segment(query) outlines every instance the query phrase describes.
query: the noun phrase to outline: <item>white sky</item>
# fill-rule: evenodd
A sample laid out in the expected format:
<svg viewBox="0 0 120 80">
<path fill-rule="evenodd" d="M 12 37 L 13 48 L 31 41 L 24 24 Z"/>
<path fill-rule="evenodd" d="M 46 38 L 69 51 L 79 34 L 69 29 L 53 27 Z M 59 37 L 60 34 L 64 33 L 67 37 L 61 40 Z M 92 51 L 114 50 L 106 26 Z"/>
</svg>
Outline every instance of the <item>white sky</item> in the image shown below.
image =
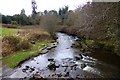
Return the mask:
<svg viewBox="0 0 120 80">
<path fill-rule="evenodd" d="M 5 15 L 10 15 L 19 14 L 24 7 L 25 10 L 27 15 L 30 15 L 32 12 L 31 4 L 31 0 L 0 0 L 0 13 L 1 13 Z M 90 0 L 36 0 L 37 6 L 37 11 L 42 11 L 43 12 L 45 10 L 54 10 L 54 9 L 58 11 L 59 9 L 60 8 L 66 5 L 68 5 L 70 10 L 76 9 L 77 7 L 84 4 L 88 1 L 92 1 Z"/>
</svg>

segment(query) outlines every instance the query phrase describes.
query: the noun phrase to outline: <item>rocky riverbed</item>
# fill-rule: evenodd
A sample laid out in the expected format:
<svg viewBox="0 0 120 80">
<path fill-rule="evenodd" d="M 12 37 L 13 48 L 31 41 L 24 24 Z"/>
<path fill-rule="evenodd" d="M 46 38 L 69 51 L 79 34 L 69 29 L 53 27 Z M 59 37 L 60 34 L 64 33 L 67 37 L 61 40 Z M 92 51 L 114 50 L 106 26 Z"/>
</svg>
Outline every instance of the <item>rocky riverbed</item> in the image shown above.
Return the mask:
<svg viewBox="0 0 120 80">
<path fill-rule="evenodd" d="M 79 78 L 115 78 L 119 78 L 120 74 L 120 70 L 118 66 L 111 64 L 106 63 L 108 62 L 101 61 L 101 60 L 91 56 L 85 55 L 84 54 L 86 53 L 82 53 L 79 49 L 71 47 L 73 43 L 74 43 L 77 38 L 77 37 L 66 35 L 68 34 L 61 33 L 57 33 L 57 38 L 58 36 L 57 42 L 52 44 L 51 47 L 49 47 L 45 49 L 42 51 L 43 55 L 40 55 L 36 57 L 30 59 L 14 69 L 9 75 L 3 75 L 4 78 Z"/>
</svg>

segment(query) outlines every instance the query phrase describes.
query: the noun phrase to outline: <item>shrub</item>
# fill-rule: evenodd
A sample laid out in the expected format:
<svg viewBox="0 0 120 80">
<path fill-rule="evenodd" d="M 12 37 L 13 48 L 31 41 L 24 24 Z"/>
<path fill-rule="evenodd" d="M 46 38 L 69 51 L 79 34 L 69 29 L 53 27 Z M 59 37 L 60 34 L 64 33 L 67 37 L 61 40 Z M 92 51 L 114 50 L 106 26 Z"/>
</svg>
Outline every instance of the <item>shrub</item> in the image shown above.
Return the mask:
<svg viewBox="0 0 120 80">
<path fill-rule="evenodd" d="M 2 55 L 3 57 L 10 54 L 12 51 L 12 50 L 9 44 L 5 43 L 6 42 L 1 43 L 3 44 L 2 47 Z"/>
<path fill-rule="evenodd" d="M 31 47 L 30 43 L 26 40 L 21 40 L 18 45 L 17 44 L 18 49 L 22 50 L 26 50 L 31 48 Z"/>
<path fill-rule="evenodd" d="M 3 38 L 2 42 L 9 45 L 11 47 L 12 51 L 15 51 L 20 50 L 16 47 L 17 45 L 20 41 L 19 38 L 12 36 L 7 36 Z M 3 45 L 4 47 L 4 44 Z"/>
<path fill-rule="evenodd" d="M 2 41 L 4 41 L 10 44 L 16 44 L 20 41 L 19 40 L 17 37 L 13 36 L 5 36 Z"/>
<path fill-rule="evenodd" d="M 13 25 L 17 25 L 18 24 L 17 21 L 11 21 L 12 26 Z"/>
<path fill-rule="evenodd" d="M 49 33 L 53 34 L 56 30 L 58 27 L 57 27 L 60 20 L 59 19 L 57 15 L 53 14 L 47 14 L 43 16 L 42 15 L 41 22 L 41 26 L 46 29 Z"/>
<path fill-rule="evenodd" d="M 17 51 L 22 50 L 30 49 L 31 47 L 30 43 L 26 40 L 24 40 L 18 37 L 14 36 L 5 36 L 2 41 L 2 45 L 3 43 L 2 48 L 2 55 L 5 56 L 6 56 L 12 53 Z"/>
<path fill-rule="evenodd" d="M 31 34 L 28 38 L 29 41 L 48 41 L 52 39 L 50 35 L 46 34 L 32 33 L 34 34 Z"/>
<path fill-rule="evenodd" d="M 31 35 L 28 40 L 35 41 L 39 40 L 41 37 L 41 35 L 36 33 L 35 33 Z"/>
</svg>

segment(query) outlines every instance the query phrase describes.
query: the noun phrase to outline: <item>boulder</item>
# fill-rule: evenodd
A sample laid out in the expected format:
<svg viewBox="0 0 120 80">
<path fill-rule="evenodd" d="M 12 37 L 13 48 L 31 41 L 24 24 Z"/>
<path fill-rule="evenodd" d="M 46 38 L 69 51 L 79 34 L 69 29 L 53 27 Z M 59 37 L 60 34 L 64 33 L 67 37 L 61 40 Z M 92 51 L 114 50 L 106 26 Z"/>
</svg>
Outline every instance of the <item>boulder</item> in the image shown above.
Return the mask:
<svg viewBox="0 0 120 80">
<path fill-rule="evenodd" d="M 50 63 L 48 66 L 48 67 L 50 70 L 54 70 L 55 71 L 56 70 L 56 66 L 55 63 Z"/>
</svg>

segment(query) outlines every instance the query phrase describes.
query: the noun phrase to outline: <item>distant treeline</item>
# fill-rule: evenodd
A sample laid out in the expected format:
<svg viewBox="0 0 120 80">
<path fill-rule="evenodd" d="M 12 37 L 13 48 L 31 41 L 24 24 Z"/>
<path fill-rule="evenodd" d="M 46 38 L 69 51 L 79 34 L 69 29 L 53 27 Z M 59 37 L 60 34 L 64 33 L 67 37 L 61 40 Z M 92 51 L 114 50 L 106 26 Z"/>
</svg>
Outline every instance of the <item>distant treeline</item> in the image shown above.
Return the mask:
<svg viewBox="0 0 120 80">
<path fill-rule="evenodd" d="M 66 17 L 66 13 L 68 10 L 68 6 L 63 7 L 65 8 L 60 8 L 58 12 L 55 10 L 51 10 L 49 11 L 45 10 L 44 12 L 37 12 L 36 14 L 32 14 L 28 16 L 26 16 L 25 11 L 26 10 L 22 9 L 20 14 L 16 14 L 12 16 L 7 15 L 3 15 L 2 13 L 2 23 L 7 24 L 23 25 L 39 25 L 41 22 L 40 23 L 42 16 L 49 14 L 53 14 L 58 15 L 56 16 L 60 18 L 61 16 L 62 21 L 60 22 L 64 22 L 63 21 Z M 69 10 L 70 12 L 72 11 L 70 10 Z"/>
<path fill-rule="evenodd" d="M 2 23 L 7 24 L 21 25 L 32 25 L 33 24 L 32 19 L 30 16 L 26 16 L 25 12 L 24 8 L 23 11 L 22 9 L 20 14 L 16 14 L 12 16 L 6 15 L 2 15 Z"/>
</svg>

